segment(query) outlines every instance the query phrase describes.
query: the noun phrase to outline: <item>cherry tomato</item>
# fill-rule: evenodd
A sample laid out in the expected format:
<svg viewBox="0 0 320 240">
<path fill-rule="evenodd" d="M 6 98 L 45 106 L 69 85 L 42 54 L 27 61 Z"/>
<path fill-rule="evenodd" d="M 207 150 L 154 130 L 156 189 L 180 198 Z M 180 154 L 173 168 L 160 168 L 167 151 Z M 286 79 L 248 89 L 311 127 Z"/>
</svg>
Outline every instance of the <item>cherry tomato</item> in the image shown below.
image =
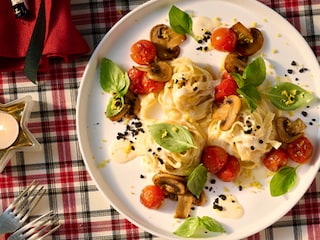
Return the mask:
<svg viewBox="0 0 320 240">
<path fill-rule="evenodd" d="M 231 95 L 238 95 L 237 91 L 238 87 L 236 82 L 232 76 L 232 75 L 226 72 L 226 73 L 223 74 L 222 79 L 219 85 L 218 84 L 215 88 L 214 98 L 215 96 L 215 102 L 223 102 L 224 98 Z"/>
<path fill-rule="evenodd" d="M 208 146 L 204 148 L 202 155 L 202 162 L 204 166 L 208 169 L 208 172 L 212 173 L 216 173 L 222 169 L 226 163 L 228 158 L 228 153 L 222 148 L 218 146 Z"/>
<path fill-rule="evenodd" d="M 161 205 L 163 201 L 165 196 L 164 191 L 163 189 L 156 185 L 149 185 L 145 187 L 142 190 L 140 197 L 140 202 L 146 207 L 152 209 L 158 209 Z"/>
<path fill-rule="evenodd" d="M 211 39 L 211 44 L 216 50 L 229 52 L 233 52 L 235 48 L 237 40 L 237 36 L 235 32 L 232 29 L 224 27 L 219 27 L 212 32 Z"/>
<path fill-rule="evenodd" d="M 156 49 L 152 42 L 148 40 L 139 40 L 131 46 L 131 55 L 132 60 L 138 64 L 145 65 L 147 65 L 154 61 L 154 60 L 156 56 Z"/>
<path fill-rule="evenodd" d="M 134 67 L 133 67 L 128 70 L 128 75 L 130 79 L 130 89 L 133 93 L 138 94 L 144 94 L 152 92 L 159 92 L 164 88 L 165 82 L 162 82 L 154 81 L 148 78 L 147 73 L 138 69 Z"/>
<path fill-rule="evenodd" d="M 304 136 L 301 137 L 292 142 L 287 145 L 287 151 L 290 158 L 294 161 L 298 163 L 304 163 L 308 161 L 311 157 L 313 152 L 313 146 L 309 139 Z"/>
<path fill-rule="evenodd" d="M 287 153 L 284 149 L 274 149 L 270 151 L 263 160 L 264 165 L 271 171 L 276 172 L 283 166 L 284 166 L 287 164 L 289 157 Z"/>
<path fill-rule="evenodd" d="M 240 164 L 237 158 L 231 155 L 230 154 L 226 163 L 220 171 L 216 173 L 216 176 L 223 181 L 228 182 L 230 182 L 234 180 L 238 175 L 240 171 Z"/>
</svg>

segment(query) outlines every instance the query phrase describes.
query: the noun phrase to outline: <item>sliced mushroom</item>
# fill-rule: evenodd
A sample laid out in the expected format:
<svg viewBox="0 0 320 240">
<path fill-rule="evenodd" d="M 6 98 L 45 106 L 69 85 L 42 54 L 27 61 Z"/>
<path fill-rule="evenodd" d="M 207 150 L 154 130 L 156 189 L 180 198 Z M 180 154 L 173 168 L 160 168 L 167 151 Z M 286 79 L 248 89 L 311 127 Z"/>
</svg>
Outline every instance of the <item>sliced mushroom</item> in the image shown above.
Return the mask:
<svg viewBox="0 0 320 240">
<path fill-rule="evenodd" d="M 156 173 L 158 174 L 154 175 L 152 181 L 153 179 L 154 184 L 159 186 L 169 193 L 175 194 L 178 195 L 182 195 L 186 193 L 186 188 L 184 178 L 180 176 L 176 176 L 171 174 L 165 173 Z"/>
<path fill-rule="evenodd" d="M 262 33 L 259 29 L 255 28 L 249 28 L 250 32 L 253 37 L 253 41 L 251 42 L 238 41 L 236 45 L 236 51 L 238 51 L 241 55 L 248 56 L 252 55 L 259 51 L 262 47 L 264 42 L 264 38 Z"/>
<path fill-rule="evenodd" d="M 253 41 L 253 37 L 251 33 L 248 28 L 244 26 L 241 22 L 238 22 L 232 26 L 231 29 L 236 33 L 239 43 L 252 43 Z"/>
<path fill-rule="evenodd" d="M 179 218 L 183 219 L 187 218 L 191 209 L 193 201 L 194 196 L 189 192 L 186 193 L 182 195 L 178 195 L 178 201 L 175 212 L 174 217 L 175 218 Z"/>
<path fill-rule="evenodd" d="M 158 58 L 162 60 L 171 60 L 178 57 L 180 53 L 180 49 L 179 45 L 184 41 L 185 41 L 186 37 L 184 34 L 179 34 L 175 32 L 168 26 L 164 24 L 160 24 L 153 27 L 150 32 L 150 39 L 156 48 Z"/>
<path fill-rule="evenodd" d="M 299 118 L 298 118 L 294 121 L 292 121 L 286 117 L 280 117 L 276 119 L 276 124 L 278 135 L 281 141 L 285 143 L 289 143 L 292 142 L 297 139 L 304 134 L 304 130 L 306 126 L 303 121 Z"/>
<path fill-rule="evenodd" d="M 108 118 L 112 121 L 120 121 L 125 117 L 129 119 L 136 117 L 140 110 L 140 98 L 135 94 L 131 91 L 129 90 L 124 97 L 124 105 L 122 106 L 122 110 L 117 114 Z"/>
<path fill-rule="evenodd" d="M 241 108 L 241 101 L 239 97 L 235 95 L 230 95 L 225 98 L 222 104 L 220 104 L 217 108 L 213 110 L 212 119 L 214 121 L 221 121 L 220 125 L 220 129 L 223 131 L 229 130 L 236 119 L 239 112 Z"/>
<path fill-rule="evenodd" d="M 193 205 L 197 206 L 201 206 L 205 204 L 206 202 L 206 195 L 204 191 L 202 191 L 199 198 L 196 198 L 194 195 L 193 200 Z"/>
<path fill-rule="evenodd" d="M 166 82 L 170 80 L 172 76 L 173 72 L 172 68 L 167 62 L 163 61 L 156 61 L 146 66 L 137 66 L 136 68 L 142 71 L 143 71 L 147 72 L 147 76 L 152 80 L 162 82 Z"/>
<path fill-rule="evenodd" d="M 224 66 L 227 72 L 232 73 L 230 72 L 235 72 L 241 74 L 241 76 L 243 72 L 246 66 L 247 66 L 248 58 L 247 56 L 243 56 L 236 52 L 231 52 L 226 56 Z"/>
</svg>

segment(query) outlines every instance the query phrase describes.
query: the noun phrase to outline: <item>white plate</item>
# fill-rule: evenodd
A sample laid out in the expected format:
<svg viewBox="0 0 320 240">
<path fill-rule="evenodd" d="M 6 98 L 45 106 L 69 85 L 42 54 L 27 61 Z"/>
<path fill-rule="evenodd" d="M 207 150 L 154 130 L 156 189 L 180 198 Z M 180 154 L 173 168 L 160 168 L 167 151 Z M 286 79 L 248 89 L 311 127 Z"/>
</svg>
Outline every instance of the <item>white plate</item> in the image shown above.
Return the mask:
<svg viewBox="0 0 320 240">
<path fill-rule="evenodd" d="M 100 168 L 99 164 L 108 159 L 108 146 L 115 137 L 119 128 L 118 124 L 109 121 L 104 114 L 109 95 L 102 92 L 99 82 L 99 61 L 104 57 L 110 58 L 124 69 L 129 69 L 133 64 L 129 56 L 131 46 L 136 40 L 148 38 L 151 27 L 160 23 L 168 23 L 168 13 L 172 3 L 185 11 L 190 11 L 196 16 L 219 17 L 225 23 L 232 25 L 236 19 L 248 27 L 255 23 L 265 36 L 265 44 L 262 51 L 266 60 L 270 62 L 274 68 L 268 70 L 268 78 L 274 79 L 278 76 L 284 76 L 289 68 L 295 69 L 295 74 L 289 74 L 291 79 L 300 78 L 296 83 L 307 89 L 313 90 L 318 97 L 320 93 L 320 85 L 316 83 L 315 76 L 320 76 L 320 71 L 318 63 L 313 53 L 301 35 L 285 20 L 276 13 L 259 2 L 249 0 L 240 2 L 236 0 L 226 1 L 220 0 L 182 1 L 149 1 L 131 12 L 116 24 L 103 39 L 94 52 L 86 68 L 80 87 L 77 106 L 77 129 L 81 150 L 86 166 L 99 189 L 107 197 L 114 207 L 136 225 L 157 236 L 173 239 L 180 238 L 172 233 L 180 224 L 173 218 L 175 203 L 167 200 L 161 210 L 157 211 L 148 209 L 142 206 L 139 201 L 140 190 L 147 184 L 146 180 L 139 177 L 143 173 L 138 161 L 132 161 L 126 164 L 120 164 L 111 162 Z M 319 154 L 319 105 L 314 104 L 308 108 L 297 111 L 296 115 L 302 118 L 308 125 L 306 134 L 312 141 L 315 148 L 314 155 L 311 161 L 298 169 L 299 182 L 291 192 L 281 197 L 270 197 L 268 183 L 261 179 L 264 189 L 247 188 L 240 192 L 237 185 L 218 182 L 213 185 L 214 191 L 208 192 L 209 202 L 203 207 L 198 207 L 194 213 L 199 216 L 208 215 L 218 220 L 227 229 L 227 234 L 216 237 L 215 239 L 239 239 L 253 234 L 262 230 L 277 221 L 295 205 L 307 190 L 318 171 L 320 163 Z M 242 218 L 234 220 L 219 217 L 212 211 L 212 203 L 218 193 L 222 193 L 227 188 L 236 196 L 245 209 L 245 213 Z M 220 53 L 199 53 L 196 49 L 197 44 L 190 40 L 184 44 L 181 55 L 189 57 L 199 64 L 211 63 L 216 72 L 223 61 Z M 292 60 L 308 68 L 307 72 L 301 73 L 290 64 Z M 308 114 L 305 118 L 301 114 L 301 110 L 306 110 Z"/>
</svg>

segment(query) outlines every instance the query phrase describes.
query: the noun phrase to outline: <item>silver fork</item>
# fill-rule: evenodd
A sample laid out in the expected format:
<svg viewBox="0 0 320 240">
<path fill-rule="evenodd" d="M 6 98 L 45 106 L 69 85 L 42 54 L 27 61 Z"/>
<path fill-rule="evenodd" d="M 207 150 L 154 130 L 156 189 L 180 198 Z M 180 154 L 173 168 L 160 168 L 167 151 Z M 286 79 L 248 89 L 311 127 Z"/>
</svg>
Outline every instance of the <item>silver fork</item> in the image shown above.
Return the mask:
<svg viewBox="0 0 320 240">
<path fill-rule="evenodd" d="M 11 235 L 8 239 L 9 240 L 39 240 L 43 239 L 54 232 L 60 227 L 59 220 L 58 216 L 51 211 L 41 216 L 19 229 Z"/>
<path fill-rule="evenodd" d="M 0 234 L 13 232 L 23 225 L 23 224 L 27 219 L 30 215 L 31 212 L 38 203 L 44 194 L 45 190 L 43 186 L 39 187 L 39 183 L 33 180 L 30 185 L 23 191 L 17 197 L 7 208 L 0 216 Z"/>
</svg>

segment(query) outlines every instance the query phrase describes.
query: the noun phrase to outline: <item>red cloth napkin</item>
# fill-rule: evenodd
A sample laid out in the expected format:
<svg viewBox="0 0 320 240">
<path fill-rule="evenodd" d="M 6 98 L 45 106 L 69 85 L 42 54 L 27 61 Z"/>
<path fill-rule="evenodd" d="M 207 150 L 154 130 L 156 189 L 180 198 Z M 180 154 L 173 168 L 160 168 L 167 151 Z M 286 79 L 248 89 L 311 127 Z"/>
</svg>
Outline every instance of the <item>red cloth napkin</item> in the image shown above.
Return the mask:
<svg viewBox="0 0 320 240">
<path fill-rule="evenodd" d="M 89 52 L 89 47 L 81 35 L 72 23 L 70 1 L 66 0 L 45 0 L 46 28 L 46 32 L 43 50 L 39 70 L 46 71 L 49 67 L 49 57 L 59 57 L 63 58 L 65 62 L 69 62 L 82 55 Z M 33 32 L 39 9 L 41 0 L 28 1 L 30 14 L 27 18 L 16 18 L 12 8 L 10 0 L 3 0 L 0 9 L 0 72 L 9 71 L 22 70 L 24 66 L 24 61 L 32 34 Z"/>
</svg>

